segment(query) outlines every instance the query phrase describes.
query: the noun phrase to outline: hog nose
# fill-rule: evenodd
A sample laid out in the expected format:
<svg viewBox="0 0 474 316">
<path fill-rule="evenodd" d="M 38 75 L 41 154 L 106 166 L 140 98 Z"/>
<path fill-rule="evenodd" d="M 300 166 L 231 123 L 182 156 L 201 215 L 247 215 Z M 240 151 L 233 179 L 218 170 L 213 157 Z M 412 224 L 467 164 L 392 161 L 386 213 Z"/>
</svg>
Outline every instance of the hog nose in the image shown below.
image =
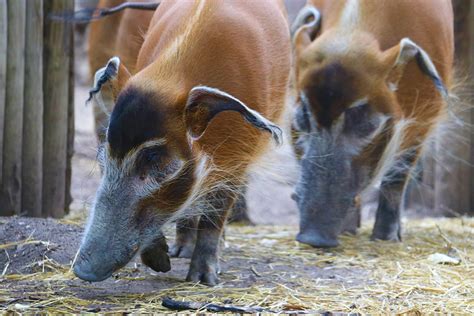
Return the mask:
<svg viewBox="0 0 474 316">
<path fill-rule="evenodd" d="M 73 270 L 75 275 L 81 279 L 85 281 L 93 282 L 97 282 L 102 281 L 106 279 L 111 276 L 113 271 L 101 272 L 96 271 L 92 267 L 87 261 L 83 260 L 78 260 L 75 264 Z"/>
<path fill-rule="evenodd" d="M 338 246 L 339 244 L 338 240 L 336 238 L 332 238 L 324 236 L 320 233 L 317 231 L 310 231 L 306 230 L 308 231 L 303 231 L 298 234 L 296 238 L 297 241 L 301 243 L 307 244 L 314 247 L 319 248 L 329 248 Z"/>
</svg>

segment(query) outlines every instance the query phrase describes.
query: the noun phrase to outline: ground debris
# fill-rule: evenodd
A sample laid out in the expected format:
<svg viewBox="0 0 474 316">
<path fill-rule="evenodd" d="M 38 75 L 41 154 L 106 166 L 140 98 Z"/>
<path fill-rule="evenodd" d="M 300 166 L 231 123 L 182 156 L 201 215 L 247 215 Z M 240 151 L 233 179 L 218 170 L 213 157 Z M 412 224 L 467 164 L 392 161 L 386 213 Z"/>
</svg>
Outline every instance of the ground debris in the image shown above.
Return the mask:
<svg viewBox="0 0 474 316">
<path fill-rule="evenodd" d="M 438 253 L 433 253 L 435 254 L 431 254 L 428 258 L 428 260 L 434 263 L 441 264 L 451 264 L 456 265 L 460 264 L 461 260 L 458 258 L 454 258 L 450 256 L 444 254 Z"/>
<path fill-rule="evenodd" d="M 241 307 L 230 305 L 221 305 L 210 303 L 193 302 L 181 301 L 177 301 L 172 299 L 168 297 L 164 297 L 161 305 L 172 310 L 182 311 L 187 310 L 206 310 L 210 312 L 221 312 L 244 313 L 255 313 L 268 312 L 272 313 L 274 311 L 267 310 L 263 308 L 259 307 Z"/>
<path fill-rule="evenodd" d="M 293 313 L 403 314 L 438 313 L 474 314 L 474 218 L 405 220 L 403 243 L 370 242 L 371 223 L 365 223 L 357 236 L 341 236 L 341 247 L 328 250 L 317 249 L 298 243 L 293 239 L 299 229 L 295 226 L 229 226 L 226 232 L 227 247 L 223 251 L 221 284 L 213 288 L 185 281 L 190 259 L 171 258 L 171 272 L 158 274 L 136 260 L 104 282 L 88 283 L 77 279 L 71 271 L 71 264 L 79 245 L 82 228 L 74 223 L 83 224 L 80 219 L 61 221 L 33 219 L 21 219 L 26 225 L 13 225 L 18 219 L 0 220 L 0 240 L 5 246 L 0 251 L 0 272 L 7 271 L 0 278 L 0 309 L 20 313 L 150 313 L 171 312 L 161 304 L 164 298 L 171 297 L 176 302 L 210 302 L 218 307 L 261 308 L 264 312 Z M 437 253 L 460 259 L 459 264 L 439 264 L 429 260 L 429 256 Z M 207 309 L 210 304 L 198 303 L 196 311 L 215 312 Z M 47 243 L 60 246 L 50 250 Z M 23 244 L 19 251 L 12 243 Z M 25 240 L 41 242 L 25 244 Z M 273 241 L 261 243 L 264 239 Z"/>
</svg>

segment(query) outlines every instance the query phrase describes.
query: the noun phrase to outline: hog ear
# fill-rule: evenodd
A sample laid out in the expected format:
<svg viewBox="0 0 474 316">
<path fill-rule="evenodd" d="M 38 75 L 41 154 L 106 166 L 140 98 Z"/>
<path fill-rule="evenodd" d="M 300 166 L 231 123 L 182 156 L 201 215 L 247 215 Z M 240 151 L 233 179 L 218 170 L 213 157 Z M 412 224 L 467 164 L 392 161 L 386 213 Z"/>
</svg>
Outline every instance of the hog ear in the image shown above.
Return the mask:
<svg viewBox="0 0 474 316">
<path fill-rule="evenodd" d="M 408 38 L 403 38 L 399 44 L 389 49 L 384 52 L 384 62 L 388 70 L 387 79 L 387 84 L 389 85 L 390 89 L 395 91 L 398 87 L 398 84 L 404 72 L 406 66 L 411 60 L 415 60 L 421 72 L 430 78 L 437 89 L 443 97 L 447 97 L 448 92 L 442 80 L 437 71 L 435 66 L 430 57 L 421 47 Z"/>
<path fill-rule="evenodd" d="M 184 113 L 184 117 L 187 130 L 191 137 L 195 140 L 199 139 L 205 131 L 208 125 L 216 115 L 224 111 L 232 111 L 240 113 L 247 122 L 259 129 L 269 132 L 278 144 L 282 144 L 282 130 L 276 125 L 264 117 L 259 113 L 251 109 L 238 99 L 224 92 L 217 89 L 204 86 L 196 86 L 189 93 Z"/>
<path fill-rule="evenodd" d="M 105 67 L 101 68 L 95 73 L 94 80 L 94 86 L 89 92 L 89 97 L 87 101 L 88 102 L 94 99 L 102 110 L 108 115 L 109 115 L 113 108 L 119 93 L 121 91 L 125 84 L 131 76 L 129 72 L 125 66 L 121 64 L 119 57 L 113 57 L 108 62 Z"/>
<path fill-rule="evenodd" d="M 290 30 L 294 46 L 296 51 L 299 51 L 303 49 L 307 46 L 315 39 L 320 27 L 321 15 L 318 9 L 311 5 L 308 5 L 301 9 L 292 25 Z"/>
</svg>

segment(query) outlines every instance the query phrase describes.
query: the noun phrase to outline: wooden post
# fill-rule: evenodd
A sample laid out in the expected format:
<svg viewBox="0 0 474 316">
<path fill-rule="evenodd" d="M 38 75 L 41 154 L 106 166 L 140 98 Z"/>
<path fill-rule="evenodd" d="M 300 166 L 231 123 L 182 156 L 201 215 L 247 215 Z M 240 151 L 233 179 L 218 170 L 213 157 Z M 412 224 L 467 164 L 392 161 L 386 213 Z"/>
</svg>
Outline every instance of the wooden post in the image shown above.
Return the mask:
<svg viewBox="0 0 474 316">
<path fill-rule="evenodd" d="M 75 44 L 74 36 L 74 32 L 70 33 L 71 52 L 70 56 L 69 73 L 69 77 L 68 84 L 69 82 L 68 115 L 68 124 L 67 147 L 67 155 L 66 176 L 65 199 L 65 209 L 66 213 L 69 213 L 69 207 L 73 200 L 71 192 L 72 163 L 74 151 L 74 138 L 75 132 L 74 109 L 74 102 L 75 98 L 74 89 L 75 84 L 74 67 L 74 42 Z"/>
<path fill-rule="evenodd" d="M 467 214 L 472 208 L 471 201 L 473 193 L 472 189 L 472 178 L 466 175 L 472 174 L 472 164 L 471 148 L 473 145 L 471 142 L 471 112 L 462 109 L 455 114 L 464 122 L 464 126 L 456 126 L 456 128 L 440 136 L 438 140 L 438 163 L 436 167 L 435 204 L 435 212 L 443 214 L 447 216 L 456 216 L 460 214 Z M 472 63 L 470 36 L 470 10 L 474 9 L 471 4 L 471 1 L 461 0 L 453 0 L 454 18 L 455 48 L 455 63 L 458 70 L 468 69 L 470 63 Z M 469 74 L 460 72 L 460 76 L 464 76 Z M 460 95 L 461 99 L 466 96 Z"/>
<path fill-rule="evenodd" d="M 26 0 L 7 0 L 8 24 L 7 55 L 6 96 L 4 130 L 3 162 L 2 189 L 0 200 L 0 214 L 5 215 L 20 214 L 21 206 L 21 177 L 22 145 L 23 117 L 24 67 L 25 45 L 25 24 Z"/>
<path fill-rule="evenodd" d="M 6 82 L 7 52 L 7 28 L 8 24 L 7 15 L 7 0 L 0 0 L 0 194 L 1 196 L 2 180 L 3 152 L 4 116 L 5 112 Z M 2 214 L 2 209 L 0 206 L 0 214 Z"/>
<path fill-rule="evenodd" d="M 42 157 L 43 153 L 42 149 L 43 143 L 43 0 L 28 0 L 26 10 L 26 38 L 25 71 L 24 110 L 22 169 L 22 212 L 29 216 L 41 217 L 42 213 Z"/>
<path fill-rule="evenodd" d="M 71 47 L 70 34 L 72 30 L 72 25 L 64 22 L 52 21 L 48 19 L 45 21 L 44 42 L 44 109 L 43 158 L 43 215 L 59 218 L 65 214 L 65 205 L 66 199 L 65 195 L 66 181 L 67 157 L 68 119 L 69 89 L 69 71 Z M 54 12 L 72 11 L 74 7 L 74 0 L 49 0 L 44 2 L 45 17 Z"/>
</svg>

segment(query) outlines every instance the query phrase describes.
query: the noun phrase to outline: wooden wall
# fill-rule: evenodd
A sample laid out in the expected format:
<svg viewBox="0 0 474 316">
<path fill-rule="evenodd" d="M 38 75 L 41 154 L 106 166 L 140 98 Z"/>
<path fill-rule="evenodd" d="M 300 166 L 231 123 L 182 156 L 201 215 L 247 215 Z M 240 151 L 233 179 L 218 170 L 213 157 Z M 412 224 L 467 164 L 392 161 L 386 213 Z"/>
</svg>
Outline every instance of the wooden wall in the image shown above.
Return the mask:
<svg viewBox="0 0 474 316">
<path fill-rule="evenodd" d="M 0 0 L 0 216 L 16 215 L 61 217 L 68 212 L 70 180 L 70 162 L 72 154 L 73 126 L 73 28 L 71 24 L 55 21 L 50 18 L 51 14 L 74 9 L 74 0 Z"/>
</svg>

